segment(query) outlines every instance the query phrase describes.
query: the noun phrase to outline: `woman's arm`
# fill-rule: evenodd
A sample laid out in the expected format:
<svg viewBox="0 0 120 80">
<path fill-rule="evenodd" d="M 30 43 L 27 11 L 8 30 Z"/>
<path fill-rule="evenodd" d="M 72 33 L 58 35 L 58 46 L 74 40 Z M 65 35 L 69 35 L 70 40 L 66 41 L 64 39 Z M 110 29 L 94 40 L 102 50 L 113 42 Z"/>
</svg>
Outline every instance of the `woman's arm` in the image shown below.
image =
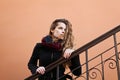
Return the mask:
<svg viewBox="0 0 120 80">
<path fill-rule="evenodd" d="M 32 74 L 36 73 L 36 69 L 38 68 L 37 63 L 38 59 L 38 55 L 40 44 L 41 43 L 37 43 L 33 50 L 32 56 L 31 57 L 28 63 L 28 67 Z"/>
<path fill-rule="evenodd" d="M 73 74 L 77 76 L 80 76 L 82 72 L 82 69 L 79 57 L 79 56 L 80 55 L 76 56 L 75 57 L 71 59 L 71 66 L 69 67 Z M 77 69 L 76 70 L 76 68 L 77 68 Z"/>
<path fill-rule="evenodd" d="M 76 56 L 74 58 L 71 59 L 71 66 L 69 67 L 73 74 L 77 76 L 81 75 L 82 72 L 81 63 L 80 63 L 79 55 L 78 56 Z M 74 50 L 73 49 L 66 49 L 63 55 L 64 58 L 69 58 Z M 77 68 L 76 70 L 75 68 Z M 75 70 L 74 69 L 75 69 Z"/>
</svg>

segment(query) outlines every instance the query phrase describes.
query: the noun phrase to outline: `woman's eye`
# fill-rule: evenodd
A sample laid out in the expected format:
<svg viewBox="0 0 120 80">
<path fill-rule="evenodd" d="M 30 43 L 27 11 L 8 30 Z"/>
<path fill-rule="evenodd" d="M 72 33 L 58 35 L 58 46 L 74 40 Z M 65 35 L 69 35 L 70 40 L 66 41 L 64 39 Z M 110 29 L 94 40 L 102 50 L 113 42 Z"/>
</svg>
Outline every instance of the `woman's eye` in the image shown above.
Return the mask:
<svg viewBox="0 0 120 80">
<path fill-rule="evenodd" d="M 64 29 L 61 27 L 57 28 L 60 29 Z"/>
</svg>

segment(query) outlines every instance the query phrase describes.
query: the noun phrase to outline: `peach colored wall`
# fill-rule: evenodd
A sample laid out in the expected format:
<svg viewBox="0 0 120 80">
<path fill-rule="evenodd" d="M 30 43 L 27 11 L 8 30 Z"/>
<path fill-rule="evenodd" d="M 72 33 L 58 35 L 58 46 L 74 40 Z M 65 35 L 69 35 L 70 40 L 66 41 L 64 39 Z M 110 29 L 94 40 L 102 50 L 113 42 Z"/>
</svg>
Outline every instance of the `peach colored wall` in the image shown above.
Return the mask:
<svg viewBox="0 0 120 80">
<path fill-rule="evenodd" d="M 27 68 L 27 63 L 32 52 L 34 45 L 38 42 L 40 42 L 41 38 L 47 34 L 48 34 L 49 28 L 50 25 L 53 20 L 57 18 L 66 18 L 72 22 L 73 26 L 73 32 L 75 36 L 75 40 L 76 46 L 77 48 L 83 45 L 99 36 L 109 30 L 120 24 L 120 0 L 73 0 L 23 0 L 0 0 L 0 51 L 0 79 L 3 80 L 22 80 L 30 75 L 30 73 L 28 69 Z"/>
</svg>

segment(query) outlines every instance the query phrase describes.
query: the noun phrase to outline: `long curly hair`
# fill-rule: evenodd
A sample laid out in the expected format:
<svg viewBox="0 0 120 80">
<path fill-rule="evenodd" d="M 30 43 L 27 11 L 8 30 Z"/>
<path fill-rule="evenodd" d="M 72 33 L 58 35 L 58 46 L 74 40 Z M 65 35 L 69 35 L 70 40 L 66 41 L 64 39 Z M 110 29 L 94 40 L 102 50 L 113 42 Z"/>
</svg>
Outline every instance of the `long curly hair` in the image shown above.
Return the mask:
<svg viewBox="0 0 120 80">
<path fill-rule="evenodd" d="M 64 19 L 56 19 L 56 21 L 55 19 L 51 25 L 49 35 L 53 35 L 52 34 L 51 30 L 54 30 L 58 24 L 60 22 L 64 23 L 66 25 L 66 29 L 63 41 L 61 44 L 63 48 L 63 52 L 66 50 L 64 49 L 71 48 L 72 50 L 73 47 L 74 37 L 72 33 L 72 25 L 68 20 Z"/>
</svg>

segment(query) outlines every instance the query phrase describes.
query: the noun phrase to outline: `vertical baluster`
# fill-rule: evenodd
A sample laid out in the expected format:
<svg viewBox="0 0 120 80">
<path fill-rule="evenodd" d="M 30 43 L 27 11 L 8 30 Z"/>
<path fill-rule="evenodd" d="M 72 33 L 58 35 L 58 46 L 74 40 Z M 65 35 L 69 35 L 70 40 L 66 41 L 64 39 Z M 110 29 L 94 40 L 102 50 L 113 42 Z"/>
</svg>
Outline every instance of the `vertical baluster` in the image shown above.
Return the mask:
<svg viewBox="0 0 120 80">
<path fill-rule="evenodd" d="M 102 70 L 102 74 L 101 77 L 102 75 L 102 80 L 104 80 L 104 64 L 102 55 L 101 54 L 101 58 Z"/>
<path fill-rule="evenodd" d="M 57 72 L 55 73 L 57 73 L 56 77 L 57 79 L 55 80 L 59 80 L 59 64 L 57 67 Z"/>
<path fill-rule="evenodd" d="M 117 46 L 116 34 L 113 35 L 114 40 L 114 44 L 115 48 L 114 46 L 115 50 L 116 60 L 117 72 L 118 76 L 118 80 L 120 80 L 120 73 L 119 66 L 119 62 L 118 58 L 119 58 Z"/>
<path fill-rule="evenodd" d="M 85 54 L 86 58 L 86 80 L 89 80 L 89 74 L 88 69 L 89 71 L 88 62 L 88 50 L 86 50 L 85 52 L 86 56 Z"/>
</svg>

